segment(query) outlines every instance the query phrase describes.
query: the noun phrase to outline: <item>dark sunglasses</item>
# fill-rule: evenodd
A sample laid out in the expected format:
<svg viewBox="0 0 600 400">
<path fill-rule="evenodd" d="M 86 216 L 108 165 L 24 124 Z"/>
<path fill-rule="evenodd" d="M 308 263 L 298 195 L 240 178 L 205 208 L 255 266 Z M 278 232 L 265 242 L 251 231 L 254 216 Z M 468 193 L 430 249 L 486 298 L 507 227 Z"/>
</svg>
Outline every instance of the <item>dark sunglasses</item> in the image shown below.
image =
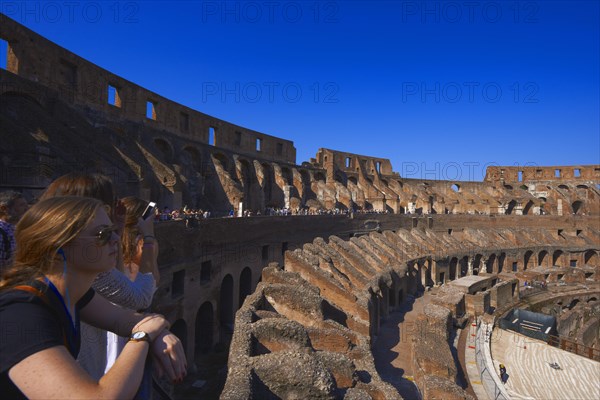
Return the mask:
<svg viewBox="0 0 600 400">
<path fill-rule="evenodd" d="M 102 228 L 97 234 L 93 235 L 83 236 L 81 237 L 93 237 L 97 239 L 99 245 L 103 246 L 109 243 L 112 236 L 113 232 L 118 232 L 118 228 L 116 225 L 112 225 Z"/>
</svg>

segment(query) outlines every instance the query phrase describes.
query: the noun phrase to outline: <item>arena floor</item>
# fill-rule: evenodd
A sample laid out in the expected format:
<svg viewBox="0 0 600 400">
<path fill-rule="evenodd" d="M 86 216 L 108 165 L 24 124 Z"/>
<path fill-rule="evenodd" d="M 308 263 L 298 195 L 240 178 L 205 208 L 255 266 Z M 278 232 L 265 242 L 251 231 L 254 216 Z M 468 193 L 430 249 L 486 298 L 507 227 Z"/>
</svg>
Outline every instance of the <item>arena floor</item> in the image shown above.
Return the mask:
<svg viewBox="0 0 600 400">
<path fill-rule="evenodd" d="M 550 346 L 543 342 L 509 331 L 496 328 L 493 333 L 492 344 L 492 355 L 497 374 L 500 362 L 506 366 L 509 378 L 505 386 L 514 399 L 563 399 L 567 400 L 584 399 L 600 399 L 600 363 Z M 554 362 L 558 363 L 561 369 L 554 369 L 549 364 Z"/>
</svg>

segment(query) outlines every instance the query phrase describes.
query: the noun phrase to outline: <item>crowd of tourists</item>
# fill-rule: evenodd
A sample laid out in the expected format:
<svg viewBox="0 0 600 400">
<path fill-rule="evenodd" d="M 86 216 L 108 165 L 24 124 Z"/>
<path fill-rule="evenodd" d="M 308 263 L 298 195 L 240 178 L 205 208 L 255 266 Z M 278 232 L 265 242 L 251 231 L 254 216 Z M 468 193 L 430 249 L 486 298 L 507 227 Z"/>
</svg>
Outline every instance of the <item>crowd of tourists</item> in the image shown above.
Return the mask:
<svg viewBox="0 0 600 400">
<path fill-rule="evenodd" d="M 302 207 L 292 208 L 267 207 L 263 210 L 243 210 L 241 217 L 279 216 L 297 216 L 320 215 L 341 215 L 364 214 L 389 214 L 389 210 L 377 210 L 371 209 L 367 210 L 359 209 L 335 208 L 331 209 Z M 212 218 L 227 218 L 240 217 L 239 213 L 232 209 L 226 213 L 213 213 L 209 210 L 195 209 L 191 209 L 185 206 L 183 208 L 171 210 L 167 205 L 162 210 L 157 207 L 155 215 L 155 222 L 178 220 L 198 220 Z"/>
<path fill-rule="evenodd" d="M 118 199 L 109 178 L 99 174 L 70 173 L 52 182 L 37 202 L 30 206 L 20 193 L 9 191 L 0 193 L 0 390 L 1 398 L 87 399 L 148 399 L 152 397 L 152 379 L 162 376 L 174 383 L 181 382 L 186 375 L 187 365 L 181 341 L 169 331 L 170 324 L 164 316 L 147 312 L 160 278 L 157 263 L 159 245 L 154 235 L 154 219 L 152 215 L 142 218 L 149 202 L 133 197 Z"/>
</svg>

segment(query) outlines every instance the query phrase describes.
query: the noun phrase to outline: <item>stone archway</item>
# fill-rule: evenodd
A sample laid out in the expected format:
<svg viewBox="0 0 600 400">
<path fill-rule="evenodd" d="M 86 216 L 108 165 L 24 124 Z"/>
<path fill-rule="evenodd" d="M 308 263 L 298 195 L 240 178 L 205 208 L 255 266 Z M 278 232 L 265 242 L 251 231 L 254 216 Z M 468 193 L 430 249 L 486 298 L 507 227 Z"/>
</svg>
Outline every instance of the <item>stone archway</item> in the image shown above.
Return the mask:
<svg viewBox="0 0 600 400">
<path fill-rule="evenodd" d="M 454 280 L 457 279 L 457 274 L 456 276 L 457 271 L 458 259 L 455 257 L 454 257 L 450 260 L 449 267 L 449 278 L 450 280 Z"/>
<path fill-rule="evenodd" d="M 205 302 L 199 309 L 196 316 L 195 327 L 195 356 L 208 353 L 212 347 L 214 339 L 213 335 L 214 325 L 214 313 L 212 304 L 209 302 Z"/>
</svg>

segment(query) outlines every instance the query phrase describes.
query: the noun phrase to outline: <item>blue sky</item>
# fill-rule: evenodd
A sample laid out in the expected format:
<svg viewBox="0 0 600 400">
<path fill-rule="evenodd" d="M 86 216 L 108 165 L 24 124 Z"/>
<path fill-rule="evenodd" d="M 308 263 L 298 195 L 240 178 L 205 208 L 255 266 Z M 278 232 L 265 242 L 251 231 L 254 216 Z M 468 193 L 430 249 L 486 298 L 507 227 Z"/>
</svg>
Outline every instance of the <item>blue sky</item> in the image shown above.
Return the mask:
<svg viewBox="0 0 600 400">
<path fill-rule="evenodd" d="M 45 37 L 108 70 L 175 101 L 211 115 L 262 132 L 292 140 L 296 144 L 298 164 L 314 156 L 320 147 L 389 158 L 396 172 L 410 178 L 482 180 L 485 165 L 567 165 L 600 163 L 600 1 L 297 1 L 275 0 L 271 1 L 84 1 L 62 2 L 2 1 L 0 10 Z"/>
</svg>

